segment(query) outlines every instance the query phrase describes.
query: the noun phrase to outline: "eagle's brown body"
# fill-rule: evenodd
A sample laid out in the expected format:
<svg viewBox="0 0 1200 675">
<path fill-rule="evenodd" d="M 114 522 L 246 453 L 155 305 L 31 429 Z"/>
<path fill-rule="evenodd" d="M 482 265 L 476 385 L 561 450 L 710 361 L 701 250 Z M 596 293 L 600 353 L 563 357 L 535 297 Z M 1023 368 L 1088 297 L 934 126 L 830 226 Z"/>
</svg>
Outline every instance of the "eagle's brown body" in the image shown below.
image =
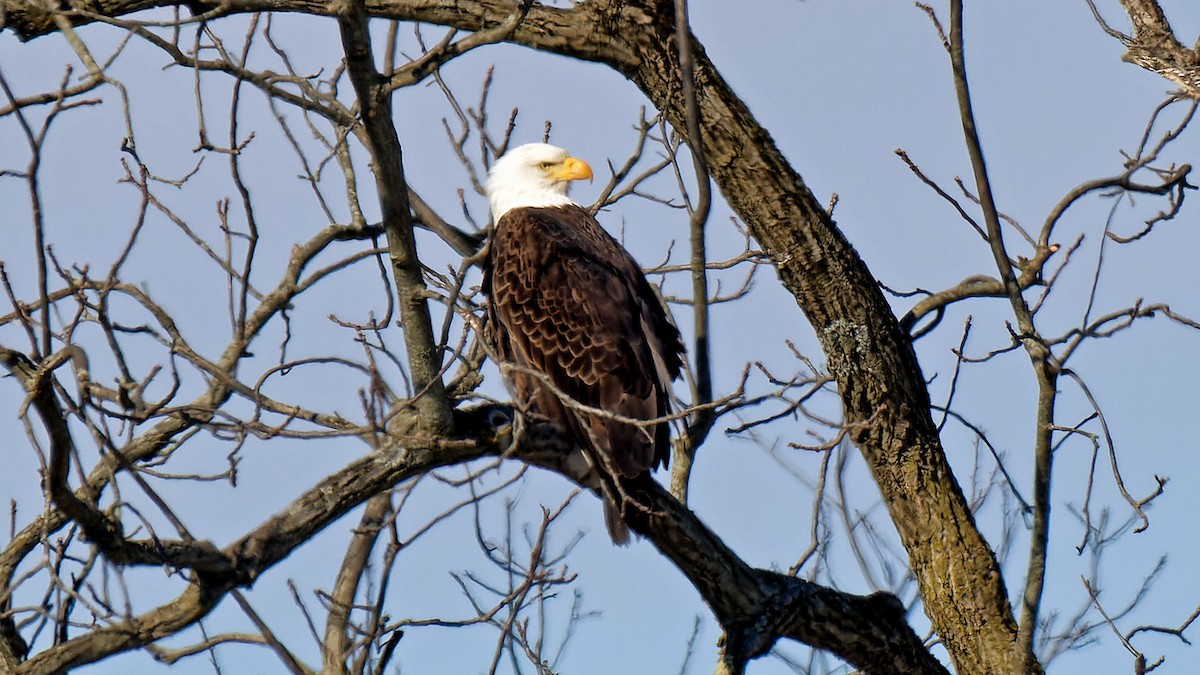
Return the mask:
<svg viewBox="0 0 1200 675">
<path fill-rule="evenodd" d="M 669 322 L 663 304 L 632 257 L 581 206 L 570 205 L 512 208 L 498 219 L 484 269 L 483 291 L 488 295 L 489 338 L 500 360 L 510 365 L 507 376 L 516 404 L 553 420 L 581 447 L 607 498 L 606 514 L 612 539 L 620 543 L 629 539 L 613 478 L 618 474 L 633 477 L 668 463 L 671 435 L 667 422 L 637 425 L 582 410 L 572 402 L 635 420 L 653 420 L 670 414 L 669 384 L 681 371 L 683 347 L 678 330 Z"/>
</svg>

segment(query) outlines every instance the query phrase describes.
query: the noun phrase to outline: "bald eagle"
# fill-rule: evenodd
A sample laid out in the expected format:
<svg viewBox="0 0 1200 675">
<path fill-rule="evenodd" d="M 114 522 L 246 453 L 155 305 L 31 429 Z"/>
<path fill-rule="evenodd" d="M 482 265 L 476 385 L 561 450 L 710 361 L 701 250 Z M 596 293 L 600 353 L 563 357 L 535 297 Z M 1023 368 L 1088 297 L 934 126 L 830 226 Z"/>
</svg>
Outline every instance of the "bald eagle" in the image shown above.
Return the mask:
<svg viewBox="0 0 1200 675">
<path fill-rule="evenodd" d="M 486 188 L 495 224 L 484 266 L 483 290 L 487 297 L 489 341 L 500 361 L 507 364 L 506 381 L 518 406 L 551 419 L 576 445 L 587 463 L 590 485 L 604 494 L 606 523 L 614 543 L 628 543 L 629 532 L 623 518 L 618 476 L 633 478 L 668 463 L 671 430 L 665 421 L 637 425 L 627 420 L 654 420 L 670 414 L 670 382 L 681 373 L 683 346 L 679 332 L 670 322 L 662 302 L 631 255 L 587 211 L 567 196 L 571 181 L 593 178 L 590 165 L 555 146 L 539 143 L 516 147 L 497 160 L 489 174 Z M 613 415 L 596 414 L 585 408 L 602 410 Z"/>
</svg>

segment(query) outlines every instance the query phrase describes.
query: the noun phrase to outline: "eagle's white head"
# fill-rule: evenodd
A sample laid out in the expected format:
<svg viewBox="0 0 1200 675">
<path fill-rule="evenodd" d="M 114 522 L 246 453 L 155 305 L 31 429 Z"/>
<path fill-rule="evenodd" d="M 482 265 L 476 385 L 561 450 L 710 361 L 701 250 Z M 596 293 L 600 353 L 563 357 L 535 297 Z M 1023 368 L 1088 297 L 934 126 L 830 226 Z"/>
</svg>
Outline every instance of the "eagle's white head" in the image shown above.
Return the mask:
<svg viewBox="0 0 1200 675">
<path fill-rule="evenodd" d="M 591 167 L 584 161 L 570 156 L 564 149 L 544 143 L 532 143 L 519 146 L 510 150 L 497 160 L 490 170 L 486 185 L 486 190 L 494 220 L 498 221 L 508 210 L 521 207 L 549 207 L 576 204 L 567 194 L 571 181 L 593 178 Z"/>
</svg>

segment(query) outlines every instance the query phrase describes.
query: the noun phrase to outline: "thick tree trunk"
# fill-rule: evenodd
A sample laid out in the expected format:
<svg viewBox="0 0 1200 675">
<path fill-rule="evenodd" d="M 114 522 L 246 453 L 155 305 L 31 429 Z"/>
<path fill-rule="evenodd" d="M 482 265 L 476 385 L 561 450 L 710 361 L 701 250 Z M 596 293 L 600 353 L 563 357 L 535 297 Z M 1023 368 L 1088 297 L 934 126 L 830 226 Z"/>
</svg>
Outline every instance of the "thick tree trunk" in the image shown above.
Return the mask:
<svg viewBox="0 0 1200 675">
<path fill-rule="evenodd" d="M 772 141 L 701 50 L 697 49 L 696 80 L 704 147 L 710 170 L 724 197 L 774 259 L 780 278 L 811 322 L 824 349 L 829 372 L 836 377 L 853 438 L 866 459 L 906 549 L 918 582 L 925 608 L 960 673 L 1024 673 L 1025 662 L 999 566 L 993 552 L 976 527 L 967 502 L 949 466 L 932 419 L 926 385 L 907 335 L 903 333 L 874 277 Z M 675 49 L 665 37 L 647 39 L 646 31 L 637 45 L 640 65 L 627 73 L 680 130 L 685 128 Z M 654 32 L 666 37 L 672 28 L 660 24 Z"/>
</svg>

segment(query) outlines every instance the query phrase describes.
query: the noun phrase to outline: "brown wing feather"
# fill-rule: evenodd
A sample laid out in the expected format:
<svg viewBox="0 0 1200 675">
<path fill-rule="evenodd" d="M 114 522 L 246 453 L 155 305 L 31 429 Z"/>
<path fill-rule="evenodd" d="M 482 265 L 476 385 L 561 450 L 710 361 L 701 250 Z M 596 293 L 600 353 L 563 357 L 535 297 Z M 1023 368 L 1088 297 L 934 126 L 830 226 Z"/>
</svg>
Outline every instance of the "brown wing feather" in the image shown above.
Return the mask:
<svg viewBox="0 0 1200 675">
<path fill-rule="evenodd" d="M 622 474 L 631 477 L 666 463 L 669 456 L 669 427 L 663 422 L 649 429 L 571 409 L 535 377 L 519 372 L 523 367 L 544 375 L 558 390 L 578 402 L 628 418 L 652 419 L 666 415 L 670 409 L 668 383 L 680 373 L 683 347 L 678 331 L 669 323 L 663 306 L 632 257 L 580 207 L 514 209 L 499 219 L 485 269 L 484 290 L 488 294 L 491 338 L 500 358 L 519 367 L 509 376 L 514 397 L 558 423 L 581 447 L 604 456 Z"/>
</svg>

